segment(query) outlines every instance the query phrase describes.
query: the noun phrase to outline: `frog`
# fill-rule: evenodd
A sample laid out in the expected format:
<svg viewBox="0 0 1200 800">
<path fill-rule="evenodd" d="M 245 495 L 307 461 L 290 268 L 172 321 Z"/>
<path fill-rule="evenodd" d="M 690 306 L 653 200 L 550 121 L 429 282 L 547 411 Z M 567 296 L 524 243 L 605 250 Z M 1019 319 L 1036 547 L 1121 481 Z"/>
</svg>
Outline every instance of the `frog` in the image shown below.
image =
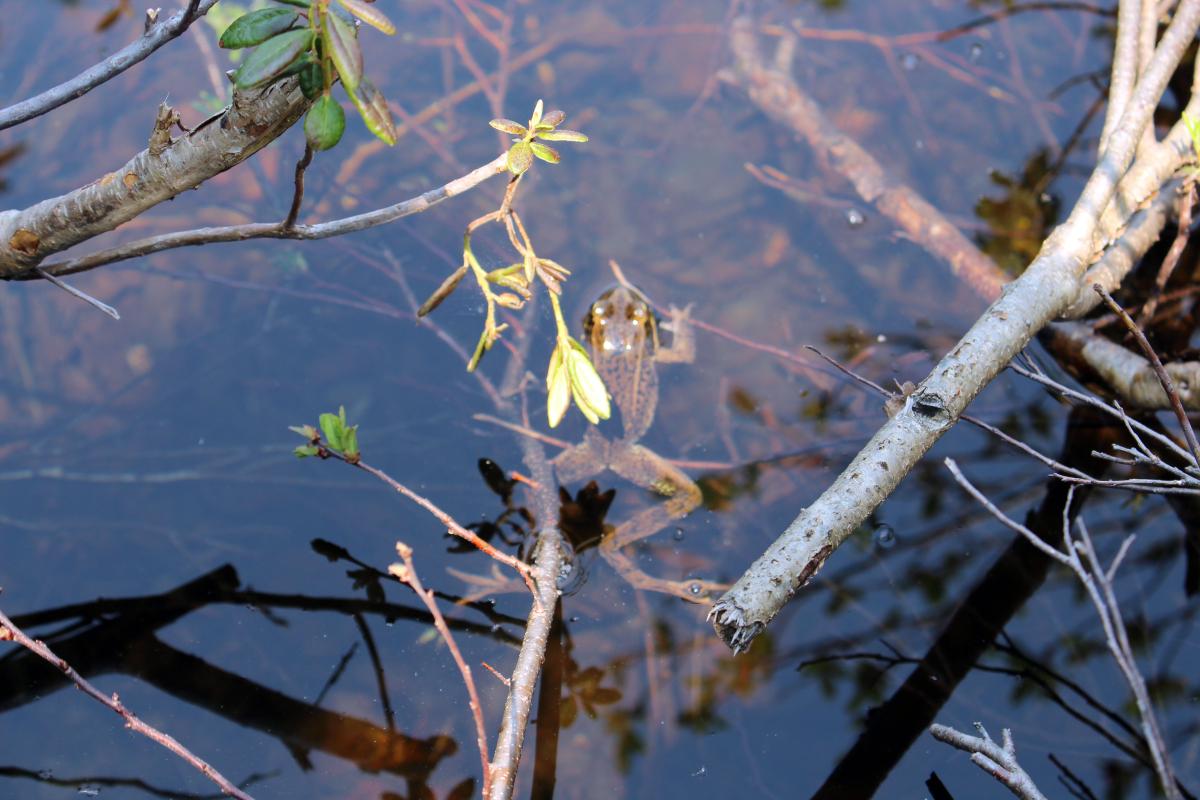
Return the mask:
<svg viewBox="0 0 1200 800">
<path fill-rule="evenodd" d="M 624 548 L 651 536 L 696 509 L 703 500 L 699 486 L 680 469 L 638 441 L 651 428 L 657 408 L 659 383 L 657 365 L 694 362 L 695 350 L 689 306 L 683 309 L 669 306 L 669 322 L 661 326 L 673 335 L 669 348 L 660 343 L 657 322 L 647 298 L 632 286 L 620 284 L 604 291 L 590 306 L 584 318 L 583 332 L 593 363 L 605 384 L 620 415 L 622 435 L 607 439 L 594 424 L 588 427 L 581 442 L 566 449 L 552 461 L 560 484 L 572 484 L 610 472 L 662 497 L 663 501 L 645 508 L 630 519 L 606 531 L 599 544 L 600 554 L 635 588 L 666 593 L 694 603 L 707 604 L 724 585 L 697 579 L 673 581 L 651 576 L 637 567 Z"/>
</svg>

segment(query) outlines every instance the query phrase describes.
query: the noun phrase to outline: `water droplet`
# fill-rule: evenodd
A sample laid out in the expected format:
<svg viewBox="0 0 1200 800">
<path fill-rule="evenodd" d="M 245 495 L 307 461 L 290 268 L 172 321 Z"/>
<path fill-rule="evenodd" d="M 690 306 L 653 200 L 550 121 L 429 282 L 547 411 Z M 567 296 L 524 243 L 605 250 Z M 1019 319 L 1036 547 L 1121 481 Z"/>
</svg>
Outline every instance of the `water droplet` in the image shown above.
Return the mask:
<svg viewBox="0 0 1200 800">
<path fill-rule="evenodd" d="M 44 781 L 53 778 L 53 771 L 48 769 L 44 769 L 37 772 L 37 776 L 39 779 Z"/>
<path fill-rule="evenodd" d="M 682 541 L 685 535 L 684 530 L 680 527 L 676 527 L 673 532 L 672 537 L 675 541 Z"/>
<path fill-rule="evenodd" d="M 968 58 L 973 63 L 978 63 L 984 52 L 984 45 L 980 42 L 976 41 L 971 44 L 969 48 Z"/>
<path fill-rule="evenodd" d="M 1052 203 L 1054 199 L 1050 193 L 1046 192 L 1042 192 L 1039 197 L 1040 202 L 1047 205 Z"/>
<path fill-rule="evenodd" d="M 692 583 L 689 587 L 689 592 L 694 596 L 699 596 L 703 591 L 703 587 L 698 583 Z"/>
<path fill-rule="evenodd" d="M 887 342 L 888 338 L 886 334 L 879 333 L 876 337 L 876 342 L 881 344 Z"/>
<path fill-rule="evenodd" d="M 569 618 L 569 622 L 574 623 L 576 623 L 580 621 L 581 617 L 577 616 L 578 615 L 574 615 Z"/>
<path fill-rule="evenodd" d="M 855 228 L 862 226 L 865 222 L 865 217 L 862 212 L 855 208 L 851 208 L 845 212 L 846 221 L 850 227 Z"/>
<path fill-rule="evenodd" d="M 897 537 L 894 530 L 890 525 L 884 524 L 879 524 L 874 531 L 874 541 L 877 547 L 881 549 L 889 549 L 895 545 Z"/>
<path fill-rule="evenodd" d="M 100 793 L 100 789 L 98 786 L 90 784 L 84 784 L 79 787 L 78 794 L 88 797 L 97 797 Z"/>
<path fill-rule="evenodd" d="M 502 627 L 498 624 L 493 624 L 490 629 L 493 634 L 498 634 L 502 632 Z"/>
<path fill-rule="evenodd" d="M 902 68 L 906 71 L 914 71 L 920 62 L 920 58 L 917 54 L 909 52 L 902 55 L 900 60 Z"/>
<path fill-rule="evenodd" d="M 924 151 L 926 147 L 924 140 L 919 138 L 914 141 L 914 146 L 916 150 L 920 151 Z"/>
</svg>

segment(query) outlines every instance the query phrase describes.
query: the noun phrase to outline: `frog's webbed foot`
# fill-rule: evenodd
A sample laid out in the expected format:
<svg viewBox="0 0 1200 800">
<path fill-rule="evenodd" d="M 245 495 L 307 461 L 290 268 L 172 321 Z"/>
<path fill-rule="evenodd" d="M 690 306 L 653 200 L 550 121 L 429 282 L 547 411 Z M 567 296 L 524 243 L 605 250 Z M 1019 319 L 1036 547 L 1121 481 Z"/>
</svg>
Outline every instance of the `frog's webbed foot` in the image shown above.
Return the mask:
<svg viewBox="0 0 1200 800">
<path fill-rule="evenodd" d="M 600 551 L 603 558 L 614 567 L 623 578 L 635 588 L 672 595 L 689 602 L 710 606 L 718 595 L 728 589 L 729 585 L 698 579 L 687 579 L 675 581 L 652 577 L 638 568 L 629 556 L 614 547 L 612 538 L 606 538 L 601 544 Z"/>
<path fill-rule="evenodd" d="M 669 321 L 663 324 L 662 329 L 672 332 L 672 341 L 670 347 L 658 347 L 655 353 L 655 360 L 661 363 L 693 363 L 695 356 L 694 332 L 690 317 L 693 306 L 690 304 L 681 310 L 672 304 L 668 308 L 668 315 Z"/>
<path fill-rule="evenodd" d="M 713 594 L 729 587 L 698 579 L 673 581 L 652 577 L 636 567 L 631 558 L 622 551 L 626 546 L 655 534 L 674 520 L 681 519 L 701 504 L 701 490 L 686 474 L 650 450 L 639 445 L 615 446 L 609 468 L 623 477 L 666 498 L 664 502 L 646 508 L 605 536 L 600 545 L 601 554 L 635 588 L 670 594 L 691 602 L 706 604 L 711 603 Z"/>
</svg>

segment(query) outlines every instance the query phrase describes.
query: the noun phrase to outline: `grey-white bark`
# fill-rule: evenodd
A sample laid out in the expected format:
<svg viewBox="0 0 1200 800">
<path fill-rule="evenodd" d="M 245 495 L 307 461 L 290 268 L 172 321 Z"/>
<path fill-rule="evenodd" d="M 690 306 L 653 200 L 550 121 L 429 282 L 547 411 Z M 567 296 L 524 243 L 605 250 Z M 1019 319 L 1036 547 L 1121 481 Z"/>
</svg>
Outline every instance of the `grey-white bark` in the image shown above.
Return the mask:
<svg viewBox="0 0 1200 800">
<path fill-rule="evenodd" d="M 1200 23 L 1200 0 L 1183 0 L 1111 135 L 1103 155 L 1067 220 L 1050 235 L 1036 259 L 1001 295 L 908 398 L 903 409 L 886 422 L 835 481 L 812 505 L 808 506 L 714 606 L 709 617 L 719 635 L 736 652 L 744 651 L 795 592 L 806 583 L 866 516 L 884 500 L 938 438 L 950 428 L 971 401 L 1043 326 L 1061 314 L 1077 297 L 1086 268 L 1105 245 L 1097 224 L 1132 160 L 1137 146 L 1168 81 Z M 732 27 L 735 53 L 757 52 L 743 40 L 754 35 L 748 20 L 737 20 Z M 740 62 L 737 66 L 751 86 L 749 91 L 765 93 L 759 105 L 772 103 L 771 92 L 779 90 L 768 81 L 753 85 L 749 65 Z"/>
<path fill-rule="evenodd" d="M 154 206 L 198 185 L 243 161 L 270 143 L 300 118 L 309 104 L 293 77 L 260 89 L 235 92 L 233 102 L 223 113 L 177 139 L 157 154 L 147 147 L 122 166 L 79 189 L 20 210 L 0 211 L 0 279 L 10 279 L 41 263 L 46 257 L 113 229 Z M 150 117 L 147 121 L 148 138 L 154 121 Z"/>
</svg>

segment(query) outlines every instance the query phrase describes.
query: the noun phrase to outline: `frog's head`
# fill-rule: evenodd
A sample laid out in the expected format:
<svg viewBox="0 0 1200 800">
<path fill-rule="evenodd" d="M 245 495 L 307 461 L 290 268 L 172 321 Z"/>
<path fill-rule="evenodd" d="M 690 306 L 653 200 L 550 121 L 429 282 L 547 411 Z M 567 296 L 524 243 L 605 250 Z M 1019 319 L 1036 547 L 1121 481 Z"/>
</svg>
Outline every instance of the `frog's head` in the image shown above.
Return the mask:
<svg viewBox="0 0 1200 800">
<path fill-rule="evenodd" d="M 583 324 L 584 337 L 596 353 L 615 355 L 644 349 L 648 345 L 652 347 L 657 346 L 657 326 L 652 308 L 642 293 L 630 286 L 619 284 L 603 291 L 589 308 L 584 317 Z"/>
</svg>

